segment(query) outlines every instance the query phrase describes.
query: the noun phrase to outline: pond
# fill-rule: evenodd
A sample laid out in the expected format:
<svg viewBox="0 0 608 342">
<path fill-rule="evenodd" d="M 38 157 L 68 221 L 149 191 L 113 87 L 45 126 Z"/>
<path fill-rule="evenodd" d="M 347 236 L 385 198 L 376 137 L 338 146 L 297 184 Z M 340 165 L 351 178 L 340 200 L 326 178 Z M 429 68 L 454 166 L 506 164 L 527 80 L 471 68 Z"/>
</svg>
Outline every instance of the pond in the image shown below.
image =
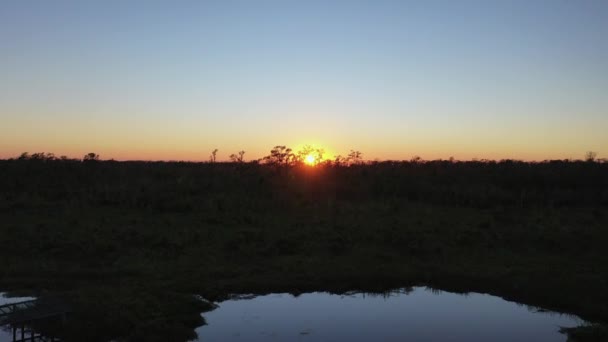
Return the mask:
<svg viewBox="0 0 608 342">
<path fill-rule="evenodd" d="M 433 290 L 423 287 L 417 287 L 392 292 L 384 295 L 357 293 L 342 295 L 323 293 L 309 293 L 296 296 L 288 294 L 273 294 L 261 296 L 241 296 L 219 303 L 219 308 L 203 314 L 208 324 L 197 329 L 199 341 L 411 341 L 555 341 L 567 341 L 567 336 L 559 332 L 560 327 L 575 327 L 586 323 L 579 318 L 526 306 L 485 294 L 458 294 Z"/>
<path fill-rule="evenodd" d="M 218 307 L 202 314 L 208 324 L 195 329 L 200 341 L 371 341 L 480 341 L 567 341 L 567 336 L 559 332 L 561 327 L 574 327 L 587 324 L 583 320 L 575 316 L 552 312 L 507 301 L 498 297 L 479 293 L 461 294 L 440 291 L 424 287 L 412 287 L 381 294 L 358 293 L 334 294 L 322 292 L 308 293 L 295 296 L 290 294 L 248 295 L 231 296 L 231 299 L 218 303 Z M 0 305 L 30 300 L 32 297 L 6 298 L 0 292 Z M 13 341 L 11 329 L 5 326 L 0 331 L 0 342 Z"/>
</svg>

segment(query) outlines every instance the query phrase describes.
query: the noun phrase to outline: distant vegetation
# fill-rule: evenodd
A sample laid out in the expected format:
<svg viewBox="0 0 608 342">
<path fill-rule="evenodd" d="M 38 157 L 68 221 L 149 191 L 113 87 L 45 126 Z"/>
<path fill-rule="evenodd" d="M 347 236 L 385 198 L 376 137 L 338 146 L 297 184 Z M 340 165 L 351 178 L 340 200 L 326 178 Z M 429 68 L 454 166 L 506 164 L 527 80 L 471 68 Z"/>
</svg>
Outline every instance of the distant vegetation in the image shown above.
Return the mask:
<svg viewBox="0 0 608 342">
<path fill-rule="evenodd" d="M 231 155 L 231 162 L 218 162 L 216 149 L 207 162 L 120 162 L 103 160 L 93 152 L 78 160 L 38 152 L 0 161 L 0 259 L 0 289 L 28 290 L 32 293 L 60 292 L 82 311 L 72 320 L 71 336 L 84 336 L 79 327 L 97 327 L 107 339 L 127 336 L 133 340 L 161 340 L 167 334 L 191 339 L 201 307 L 184 300 L 183 294 L 201 294 L 210 299 L 224 298 L 230 293 L 298 292 L 315 290 L 342 291 L 352 290 L 381 291 L 409 285 L 429 285 L 448 290 L 487 292 L 525 303 L 577 314 L 596 323 L 592 330 L 563 330 L 574 336 L 596 336 L 605 331 L 608 311 L 608 163 L 591 153 L 581 160 L 559 160 L 536 162 L 479 160 L 467 162 L 452 160 L 365 161 L 358 150 L 327 161 L 324 151 L 312 148 L 296 151 L 279 144 L 262 160 L 246 161 L 244 150 Z M 310 154 L 319 162 L 305 164 Z M 87 335 L 85 340 L 95 341 L 95 337 Z"/>
<path fill-rule="evenodd" d="M 543 206 L 556 207 L 567 205 L 608 205 L 608 163 L 594 152 L 588 152 L 583 160 L 551 160 L 539 162 L 526 162 L 515 160 L 489 160 L 457 161 L 453 159 L 426 161 L 417 156 L 408 161 L 363 161 L 361 151 L 351 151 L 346 157 L 338 156 L 333 160 L 324 158 L 324 151 L 307 146 L 296 152 L 284 145 L 274 146 L 268 156 L 245 163 L 245 151 L 230 155 L 230 162 L 217 163 L 217 149 L 213 150 L 208 163 L 182 162 L 129 162 L 101 161 L 99 155 L 90 152 L 83 157 L 82 162 L 98 162 L 95 169 L 80 164 L 80 160 L 63 157 L 58 158 L 52 153 L 21 154 L 18 158 L 1 161 L 5 190 L 23 195 L 44 189 L 44 183 L 64 180 L 63 189 L 76 195 L 85 184 L 90 191 L 101 185 L 105 190 L 118 179 L 134 181 L 124 185 L 122 195 L 135 196 L 143 201 L 157 201 L 162 194 L 151 191 L 174 184 L 173 193 L 186 185 L 194 192 L 202 188 L 215 190 L 200 195 L 208 199 L 215 193 L 229 196 L 246 188 L 249 196 L 257 195 L 250 190 L 257 189 L 259 197 L 279 193 L 288 198 L 308 192 L 337 199 L 351 200 L 362 199 L 397 200 L 472 207 L 513 206 L 523 208 Z M 147 191 L 142 195 L 131 194 L 129 188 L 138 184 Z M 306 156 L 312 156 L 316 161 L 313 173 L 305 162 Z M 278 173 L 275 167 L 289 167 Z M 28 182 L 18 182 L 28 175 Z M 153 177 L 163 173 L 165 178 Z M 180 195 L 181 201 L 188 200 Z"/>
</svg>

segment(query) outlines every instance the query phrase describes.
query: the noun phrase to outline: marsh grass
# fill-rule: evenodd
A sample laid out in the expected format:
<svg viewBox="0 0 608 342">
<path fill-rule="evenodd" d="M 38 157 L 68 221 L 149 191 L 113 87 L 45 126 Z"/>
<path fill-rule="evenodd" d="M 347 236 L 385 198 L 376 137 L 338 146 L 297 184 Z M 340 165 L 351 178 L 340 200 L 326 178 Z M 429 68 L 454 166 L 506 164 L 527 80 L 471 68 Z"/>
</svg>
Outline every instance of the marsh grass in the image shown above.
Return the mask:
<svg viewBox="0 0 608 342">
<path fill-rule="evenodd" d="M 560 332 L 568 336 L 568 342 L 599 342 L 606 341 L 608 337 L 608 326 L 605 325 L 593 324 L 570 328 L 560 328 Z"/>
<path fill-rule="evenodd" d="M 349 166 L 319 165 L 315 167 L 263 165 L 252 163 L 167 163 L 51 160 L 0 160 L 0 254 L 4 263 L 0 271 L 0 286 L 4 289 L 18 289 L 29 294 L 62 293 L 78 309 L 71 328 L 64 328 L 66 340 L 104 341 L 122 336 L 127 340 L 173 336 L 189 340 L 204 308 L 191 299 L 197 293 L 211 300 L 226 298 L 230 293 L 250 293 L 330 291 L 338 294 L 354 290 L 380 293 L 408 286 L 427 285 L 450 291 L 491 293 L 513 301 L 578 315 L 592 322 L 605 323 L 608 319 L 608 163 L 558 161 L 545 163 L 420 161 L 359 164 Z"/>
</svg>

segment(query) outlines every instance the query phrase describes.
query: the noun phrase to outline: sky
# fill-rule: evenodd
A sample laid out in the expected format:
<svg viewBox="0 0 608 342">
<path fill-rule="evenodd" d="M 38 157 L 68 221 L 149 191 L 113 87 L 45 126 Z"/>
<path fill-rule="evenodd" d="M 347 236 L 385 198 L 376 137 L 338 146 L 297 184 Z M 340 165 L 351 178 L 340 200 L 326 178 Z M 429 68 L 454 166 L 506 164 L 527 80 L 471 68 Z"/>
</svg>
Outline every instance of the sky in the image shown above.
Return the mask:
<svg viewBox="0 0 608 342">
<path fill-rule="evenodd" d="M 512 159 L 532 160 L 582 158 L 587 151 L 597 151 L 600 158 L 608 155 L 608 0 L 387 1 L 327 0 L 170 1 L 0 0 L 0 158 L 12 158 L 23 152 L 51 152 L 76 158 L 93 151 L 103 159 L 132 160 L 205 160 L 216 147 L 220 161 L 243 149 L 247 160 L 263 157 L 274 145 L 287 145 L 296 149 L 307 144 L 325 148 L 327 158 L 359 149 L 366 159 L 408 159 L 416 155 L 426 159 Z"/>
</svg>

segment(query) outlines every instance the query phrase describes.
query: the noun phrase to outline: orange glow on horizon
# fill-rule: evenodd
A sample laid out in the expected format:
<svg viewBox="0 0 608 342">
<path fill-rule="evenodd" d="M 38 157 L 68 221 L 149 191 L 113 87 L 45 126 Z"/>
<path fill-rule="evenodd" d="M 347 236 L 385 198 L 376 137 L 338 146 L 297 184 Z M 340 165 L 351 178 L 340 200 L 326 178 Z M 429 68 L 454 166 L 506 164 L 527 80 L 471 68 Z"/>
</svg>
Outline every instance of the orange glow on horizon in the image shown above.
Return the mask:
<svg viewBox="0 0 608 342">
<path fill-rule="evenodd" d="M 527 161 L 538 161 L 556 159 L 582 159 L 586 150 L 594 150 L 599 152 L 599 158 L 604 158 L 606 154 L 598 147 L 573 145 L 563 149 L 558 149 L 540 145 L 530 148 L 529 144 L 519 143 L 495 143 L 479 144 L 474 139 L 470 142 L 457 144 L 439 140 L 420 142 L 414 140 L 401 142 L 389 141 L 371 141 L 362 139 L 355 144 L 339 137 L 322 139 L 316 138 L 294 139 L 253 139 L 249 142 L 237 144 L 229 140 L 220 140 L 212 145 L 208 140 L 202 141 L 193 138 L 177 137 L 167 140 L 160 140 L 150 137 L 140 140 L 135 140 L 126 135 L 117 136 L 83 137 L 78 136 L 73 138 L 62 136 L 54 140 L 48 140 L 40 135 L 35 139 L 20 141 L 22 137 L 15 134 L 0 135 L 0 159 L 16 158 L 23 152 L 35 153 L 42 152 L 52 152 L 58 157 L 64 155 L 70 158 L 81 159 L 86 153 L 93 152 L 100 155 L 101 160 L 114 159 L 118 161 L 132 160 L 153 161 L 184 161 L 203 162 L 209 160 L 209 156 L 215 148 L 219 148 L 218 161 L 228 161 L 230 154 L 242 150 L 246 151 L 244 158 L 246 162 L 257 160 L 269 154 L 272 147 L 285 140 L 284 145 L 291 148 L 296 154 L 307 147 L 313 149 L 303 155 L 302 160 L 306 165 L 314 165 L 329 160 L 334 160 L 337 155 L 346 156 L 350 150 L 362 151 L 364 160 L 408 160 L 415 156 L 419 156 L 425 160 L 448 159 L 452 156 L 457 160 L 489 159 L 493 160 L 512 159 Z M 320 158 L 313 151 L 317 149 L 324 150 Z M 307 157 L 310 155 L 315 158 L 314 162 Z M 314 141 L 307 144 L 301 141 Z"/>
</svg>

